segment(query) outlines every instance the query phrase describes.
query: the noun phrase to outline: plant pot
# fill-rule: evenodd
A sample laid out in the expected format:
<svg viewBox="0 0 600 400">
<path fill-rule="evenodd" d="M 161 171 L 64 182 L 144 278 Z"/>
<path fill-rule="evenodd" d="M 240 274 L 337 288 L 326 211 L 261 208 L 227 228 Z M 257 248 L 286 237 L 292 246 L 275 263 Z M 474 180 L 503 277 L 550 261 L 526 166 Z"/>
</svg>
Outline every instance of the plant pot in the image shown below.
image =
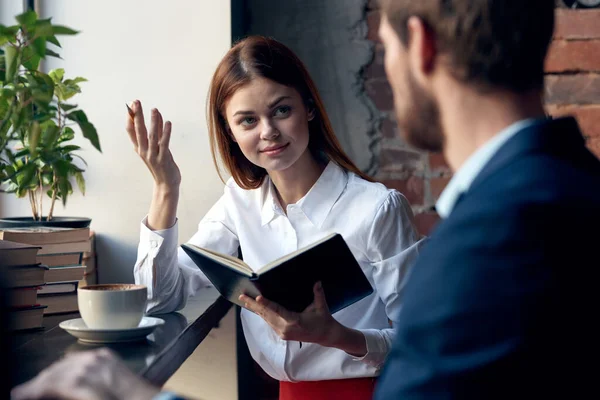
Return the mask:
<svg viewBox="0 0 600 400">
<path fill-rule="evenodd" d="M 32 217 L 14 217 L 0 218 L 0 229 L 31 227 L 40 227 L 44 226 L 49 227 L 82 228 L 88 227 L 91 222 L 91 218 L 75 217 L 68 217 L 54 216 L 51 221 L 46 221 L 46 217 L 43 217 L 41 221 L 34 221 Z"/>
</svg>

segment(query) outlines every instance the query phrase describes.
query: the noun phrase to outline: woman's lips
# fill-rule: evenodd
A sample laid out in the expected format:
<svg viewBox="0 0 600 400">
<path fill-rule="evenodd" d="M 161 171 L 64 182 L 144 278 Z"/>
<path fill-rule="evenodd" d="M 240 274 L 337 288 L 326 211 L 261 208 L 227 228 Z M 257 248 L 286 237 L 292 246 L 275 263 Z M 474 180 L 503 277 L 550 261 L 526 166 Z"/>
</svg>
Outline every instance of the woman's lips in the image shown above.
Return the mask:
<svg viewBox="0 0 600 400">
<path fill-rule="evenodd" d="M 289 145 L 289 143 L 286 144 L 278 146 L 273 146 L 263 150 L 261 152 L 271 156 L 274 155 L 276 155 L 284 151 Z"/>
</svg>

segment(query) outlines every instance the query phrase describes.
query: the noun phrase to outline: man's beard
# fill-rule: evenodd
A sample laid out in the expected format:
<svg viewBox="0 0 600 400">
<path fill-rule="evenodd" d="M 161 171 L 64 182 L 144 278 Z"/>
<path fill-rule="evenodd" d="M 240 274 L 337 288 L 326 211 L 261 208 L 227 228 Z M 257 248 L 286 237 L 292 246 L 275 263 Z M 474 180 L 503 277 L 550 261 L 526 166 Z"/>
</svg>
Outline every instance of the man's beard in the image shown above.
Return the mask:
<svg viewBox="0 0 600 400">
<path fill-rule="evenodd" d="M 443 150 L 444 138 L 440 117 L 439 108 L 437 103 L 433 97 L 421 87 L 417 83 L 411 71 L 407 73 L 407 91 L 405 94 L 407 107 L 401 109 L 396 105 L 396 115 L 399 127 L 402 135 L 409 144 L 421 150 L 432 152 L 440 152 Z"/>
</svg>

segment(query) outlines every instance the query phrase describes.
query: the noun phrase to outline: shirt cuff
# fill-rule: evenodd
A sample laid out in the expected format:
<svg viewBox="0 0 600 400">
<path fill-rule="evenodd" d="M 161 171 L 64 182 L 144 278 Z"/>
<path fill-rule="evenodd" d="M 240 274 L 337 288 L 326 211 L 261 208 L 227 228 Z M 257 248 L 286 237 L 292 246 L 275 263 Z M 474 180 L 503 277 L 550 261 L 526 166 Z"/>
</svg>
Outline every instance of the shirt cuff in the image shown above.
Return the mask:
<svg viewBox="0 0 600 400">
<path fill-rule="evenodd" d="M 141 221 L 140 238 L 137 260 L 134 270 L 134 274 L 136 279 L 136 284 L 142 284 L 148 287 L 148 299 L 155 299 L 155 291 L 159 291 L 156 286 L 161 277 L 154 274 L 160 275 L 160 271 L 154 271 L 154 262 L 158 255 L 161 249 L 177 249 L 178 233 L 178 224 L 177 219 L 173 226 L 167 229 L 161 230 L 152 230 L 148 227 L 147 216 Z"/>
<path fill-rule="evenodd" d="M 360 329 L 359 330 L 365 337 L 367 349 L 367 353 L 361 357 L 353 357 L 353 361 L 361 361 L 367 363 L 367 364 L 376 368 L 381 368 L 383 365 L 387 356 L 388 351 L 388 347 L 385 340 L 378 329 Z"/>
<path fill-rule="evenodd" d="M 141 221 L 140 240 L 141 243 L 150 243 L 151 248 L 158 247 L 161 245 L 163 241 L 172 242 L 177 242 L 178 238 L 178 221 L 177 218 L 173 226 L 167 229 L 159 230 L 151 230 L 148 226 L 148 215 Z M 157 242 L 157 246 L 152 244 L 152 241 Z"/>
<path fill-rule="evenodd" d="M 179 396 L 172 392 L 160 392 L 151 399 L 154 400 L 185 400 L 184 398 Z"/>
</svg>

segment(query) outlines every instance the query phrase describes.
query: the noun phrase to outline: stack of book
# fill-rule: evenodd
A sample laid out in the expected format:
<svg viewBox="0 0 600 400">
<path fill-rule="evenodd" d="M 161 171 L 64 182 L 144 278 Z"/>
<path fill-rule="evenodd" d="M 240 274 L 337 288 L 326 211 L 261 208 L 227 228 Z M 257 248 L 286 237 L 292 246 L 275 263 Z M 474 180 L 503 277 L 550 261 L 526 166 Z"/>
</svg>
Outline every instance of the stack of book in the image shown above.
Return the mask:
<svg viewBox="0 0 600 400">
<path fill-rule="evenodd" d="M 83 257 L 82 264 L 86 267 L 83 279 L 79 283 L 80 287 L 81 286 L 93 285 L 98 283 L 98 274 L 96 265 L 95 239 L 95 235 L 94 231 L 90 231 L 90 244 L 91 250 L 83 253 Z"/>
<path fill-rule="evenodd" d="M 39 304 L 45 306 L 44 315 L 78 311 L 77 298 L 77 288 L 80 281 L 85 278 L 86 266 L 82 264 L 84 253 L 91 252 L 90 228 L 84 228 L 31 227 L 33 228 L 13 228 L 0 230 L 0 239 L 23 243 L 40 247 L 35 261 L 48 267 L 45 277 L 45 284 L 37 291 Z"/>
<path fill-rule="evenodd" d="M 37 263 L 37 254 L 40 248 L 39 246 L 29 245 L 0 239 L 0 266 L 3 278 L 7 281 L 2 285 L 6 288 L 9 311 L 9 328 L 15 330 L 42 328 L 44 311 L 47 307 L 40 304 L 37 295 L 38 289 L 45 284 L 45 274 L 48 268 Z"/>
</svg>

